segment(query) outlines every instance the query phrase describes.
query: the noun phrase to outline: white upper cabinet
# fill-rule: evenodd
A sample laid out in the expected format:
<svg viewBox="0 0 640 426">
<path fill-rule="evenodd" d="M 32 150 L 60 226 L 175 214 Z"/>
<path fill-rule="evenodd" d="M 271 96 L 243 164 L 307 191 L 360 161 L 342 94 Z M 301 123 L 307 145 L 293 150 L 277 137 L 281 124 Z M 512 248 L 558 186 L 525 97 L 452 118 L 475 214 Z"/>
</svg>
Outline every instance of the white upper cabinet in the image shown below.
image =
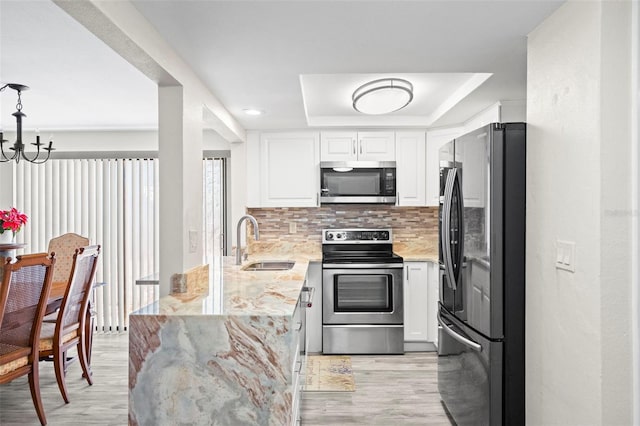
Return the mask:
<svg viewBox="0 0 640 426">
<path fill-rule="evenodd" d="M 431 131 L 427 131 L 426 136 L 426 206 L 439 206 L 440 187 L 439 166 L 439 150 L 443 145 L 464 133 L 464 129 L 461 127 L 442 129 Z"/>
<path fill-rule="evenodd" d="M 394 132 L 358 132 L 358 160 L 365 161 L 396 161 L 395 142 L 395 136 Z"/>
<path fill-rule="evenodd" d="M 282 133 L 262 133 L 260 140 L 260 172 L 261 180 L 260 185 L 261 207 L 314 207 L 318 205 L 319 171 L 319 137 L 317 132 L 284 132 Z"/>
<path fill-rule="evenodd" d="M 398 205 L 403 206 L 426 206 L 426 137 L 425 132 L 408 131 L 406 132 L 396 132 L 397 187 L 398 197 Z"/>
<path fill-rule="evenodd" d="M 357 132 L 321 132 L 321 161 L 353 161 L 357 160 Z"/>
<path fill-rule="evenodd" d="M 373 131 L 367 132 L 333 131 L 329 131 L 321 133 L 321 161 L 396 161 L 395 142 L 395 136 L 394 132 L 383 132 Z"/>
</svg>

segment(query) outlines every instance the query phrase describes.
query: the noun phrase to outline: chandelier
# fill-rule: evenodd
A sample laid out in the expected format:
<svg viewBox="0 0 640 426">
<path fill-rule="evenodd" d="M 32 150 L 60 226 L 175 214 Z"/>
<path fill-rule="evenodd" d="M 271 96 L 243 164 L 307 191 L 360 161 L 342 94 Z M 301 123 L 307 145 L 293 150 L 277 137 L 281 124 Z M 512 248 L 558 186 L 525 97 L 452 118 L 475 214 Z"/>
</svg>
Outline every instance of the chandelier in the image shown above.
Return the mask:
<svg viewBox="0 0 640 426">
<path fill-rule="evenodd" d="M 14 160 L 18 163 L 22 159 L 35 164 L 41 164 L 45 162 L 49 159 L 51 152 L 55 149 L 51 147 L 53 143 L 50 139 L 48 147 L 42 148 L 43 151 L 46 151 L 46 158 L 44 155 L 41 157 L 41 147 L 45 144 L 40 142 L 40 136 L 36 135 L 36 142 L 31 144 L 37 148 L 35 155 L 31 157 L 26 155 L 25 150 L 25 146 L 22 141 L 22 118 L 27 116 L 22 111 L 21 92 L 29 89 L 28 86 L 12 83 L 0 87 L 0 91 L 4 91 L 8 87 L 17 91 L 18 98 L 16 107 L 17 111 L 12 114 L 16 119 L 16 140 L 12 147 L 8 147 L 11 152 L 5 153 L 4 148 L 4 143 L 9 141 L 4 139 L 2 131 L 0 129 L 0 162 L 8 162 Z"/>
</svg>

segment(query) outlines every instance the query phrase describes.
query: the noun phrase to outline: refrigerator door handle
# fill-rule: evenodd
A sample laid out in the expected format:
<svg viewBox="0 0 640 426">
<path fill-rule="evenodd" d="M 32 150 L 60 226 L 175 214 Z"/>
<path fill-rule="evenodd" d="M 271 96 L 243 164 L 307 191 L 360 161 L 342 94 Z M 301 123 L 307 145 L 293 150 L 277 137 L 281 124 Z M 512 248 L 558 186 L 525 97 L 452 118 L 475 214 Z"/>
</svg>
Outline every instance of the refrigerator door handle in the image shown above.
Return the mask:
<svg viewBox="0 0 640 426">
<path fill-rule="evenodd" d="M 457 198 L 458 213 L 457 215 L 459 223 L 457 224 L 458 230 L 457 244 L 459 248 L 458 253 L 458 258 L 456 264 L 458 267 L 456 272 L 453 268 L 453 260 L 451 265 L 454 287 L 457 288 L 461 272 L 465 266 L 464 257 L 464 221 L 463 217 L 464 211 L 464 198 L 462 193 L 461 174 L 457 167 L 454 171 L 454 175 L 452 185 L 451 203 L 453 204 L 453 197 L 454 189 L 457 185 Z M 449 257 L 452 257 L 451 252 Z"/>
<path fill-rule="evenodd" d="M 457 289 L 453 268 L 451 248 L 451 235 L 450 231 L 451 225 L 451 214 L 453 190 L 454 182 L 456 174 L 456 169 L 450 169 L 448 172 L 445 186 L 442 223 L 441 238 L 441 243 L 443 250 L 443 258 L 445 269 L 445 275 L 447 278 L 447 285 L 453 290 Z"/>
<path fill-rule="evenodd" d="M 442 318 L 439 311 L 437 317 L 439 324 L 447 334 L 455 340 L 464 345 L 478 352 L 482 352 L 482 346 L 479 344 L 457 333 L 446 324 Z"/>
</svg>

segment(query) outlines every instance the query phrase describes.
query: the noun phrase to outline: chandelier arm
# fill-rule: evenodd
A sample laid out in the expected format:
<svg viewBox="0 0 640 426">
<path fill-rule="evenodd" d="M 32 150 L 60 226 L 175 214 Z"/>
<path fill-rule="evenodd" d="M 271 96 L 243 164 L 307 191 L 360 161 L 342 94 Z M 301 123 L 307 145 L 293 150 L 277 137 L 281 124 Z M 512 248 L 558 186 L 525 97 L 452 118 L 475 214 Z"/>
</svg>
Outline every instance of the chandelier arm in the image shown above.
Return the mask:
<svg viewBox="0 0 640 426">
<path fill-rule="evenodd" d="M 34 158 L 31 160 L 25 157 L 26 160 L 34 164 L 42 164 L 49 160 L 49 159 L 51 152 L 52 151 L 48 150 L 46 158 L 44 158 L 39 161 L 38 160 L 38 155 Z"/>
<path fill-rule="evenodd" d="M 0 158 L 0 162 L 8 162 L 16 159 L 16 156 L 19 154 L 16 150 L 12 156 L 8 157 L 3 150 L 4 141 L 4 139 L 2 143 L 0 143 L 0 152 L 2 156 L 2 158 Z"/>
</svg>

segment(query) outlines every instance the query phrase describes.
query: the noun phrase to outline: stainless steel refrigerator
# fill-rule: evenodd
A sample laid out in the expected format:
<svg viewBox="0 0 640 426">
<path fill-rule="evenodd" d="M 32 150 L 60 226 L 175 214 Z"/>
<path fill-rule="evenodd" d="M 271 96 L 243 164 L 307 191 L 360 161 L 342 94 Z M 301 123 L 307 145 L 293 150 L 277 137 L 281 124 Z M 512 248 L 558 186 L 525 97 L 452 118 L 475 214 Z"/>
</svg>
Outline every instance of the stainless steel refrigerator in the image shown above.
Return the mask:
<svg viewBox="0 0 640 426">
<path fill-rule="evenodd" d="M 458 425 L 524 425 L 525 389 L 524 385 L 525 247 L 526 123 L 494 123 L 462 136 L 444 145 L 439 151 L 440 167 L 440 278 L 438 370 L 438 383 L 441 399 L 449 413 Z"/>
</svg>

